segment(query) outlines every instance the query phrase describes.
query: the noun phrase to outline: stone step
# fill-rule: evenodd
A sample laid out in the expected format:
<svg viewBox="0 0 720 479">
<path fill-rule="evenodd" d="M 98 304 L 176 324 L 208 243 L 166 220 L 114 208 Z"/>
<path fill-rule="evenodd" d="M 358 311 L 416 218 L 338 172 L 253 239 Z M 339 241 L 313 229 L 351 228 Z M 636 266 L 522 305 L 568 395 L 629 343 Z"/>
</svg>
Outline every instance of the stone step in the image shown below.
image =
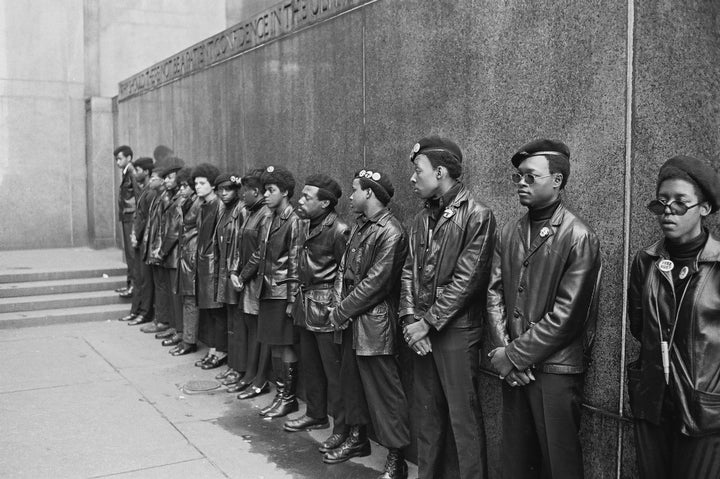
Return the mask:
<svg viewBox="0 0 720 479">
<path fill-rule="evenodd" d="M 129 304 L 132 300 L 121 298 L 112 290 L 101 291 L 59 294 L 40 295 L 24 297 L 0 298 L 0 313 L 56 309 L 65 308 L 72 308 L 88 306 L 98 306 L 120 304 Z"/>
<path fill-rule="evenodd" d="M 0 313 L 0 330 L 22 327 L 39 326 L 54 324 L 79 322 L 115 320 L 129 313 L 130 308 L 130 304 L 111 304 L 113 305 L 90 306 L 59 309 L 50 309 L 30 311 Z"/>
<path fill-rule="evenodd" d="M 0 275 L 0 284 L 13 283 L 42 281 L 63 280 L 86 278 L 92 278 L 103 279 L 105 274 L 109 277 L 122 276 L 126 274 L 127 270 L 123 267 L 110 267 L 106 268 L 97 268 L 62 270 L 50 270 L 38 271 L 27 268 L 30 271 L 25 271 L 21 268 L 16 268 L 12 271 L 4 270 Z"/>
<path fill-rule="evenodd" d="M 65 279 L 41 281 L 34 281 L 10 283 L 4 283 L 0 284 L 0 298 L 20 297 L 38 295 L 56 294 L 82 292 L 99 291 L 113 291 L 117 288 L 126 286 L 126 275 L 118 275 L 105 278 L 101 277 L 70 279 Z"/>
</svg>

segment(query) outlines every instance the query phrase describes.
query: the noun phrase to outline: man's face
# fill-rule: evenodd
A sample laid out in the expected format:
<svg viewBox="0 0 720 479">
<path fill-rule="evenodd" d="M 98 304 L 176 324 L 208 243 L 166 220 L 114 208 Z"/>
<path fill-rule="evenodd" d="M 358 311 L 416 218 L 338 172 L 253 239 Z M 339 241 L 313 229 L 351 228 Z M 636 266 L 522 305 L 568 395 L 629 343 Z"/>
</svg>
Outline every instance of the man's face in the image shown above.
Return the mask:
<svg viewBox="0 0 720 479">
<path fill-rule="evenodd" d="M 421 154 L 416 156 L 413 162 L 414 166 L 414 172 L 410 180 L 415 194 L 421 198 L 428 199 L 436 196 L 439 186 L 438 170 L 433 168 L 429 158 L 425 155 Z"/>
<path fill-rule="evenodd" d="M 277 185 L 273 184 L 266 184 L 265 187 L 265 191 L 264 196 L 266 200 L 266 205 L 271 209 L 277 209 L 282 204 L 283 200 L 287 195 L 287 192 L 283 192 Z"/>
<path fill-rule="evenodd" d="M 176 172 L 172 172 L 165 176 L 164 181 L 165 188 L 168 190 L 172 190 L 176 188 L 177 186 L 177 174 Z"/>
<path fill-rule="evenodd" d="M 147 178 L 148 171 L 141 167 L 135 167 L 136 177 L 137 180 L 142 182 L 143 181 Z"/>
<path fill-rule="evenodd" d="M 213 190 L 212 186 L 206 177 L 195 177 L 195 190 L 197 194 L 200 198 L 204 198 L 211 194 Z"/>
<path fill-rule="evenodd" d="M 193 191 L 192 189 L 187 182 L 183 182 L 182 184 L 181 182 L 179 189 L 179 193 L 183 198 L 187 198 L 193 195 Z"/>
<path fill-rule="evenodd" d="M 352 185 L 352 191 L 350 197 L 350 206 L 352 210 L 356 213 L 364 213 L 368 195 L 367 191 L 362 189 L 360 185 L 360 181 L 358 178 L 354 178 Z"/>
<path fill-rule="evenodd" d="M 241 197 L 246 205 L 251 206 L 255 204 L 258 200 L 261 195 L 259 190 L 254 187 L 245 186 L 241 186 Z"/>
<path fill-rule="evenodd" d="M 696 207 L 688 208 L 684 215 L 673 214 L 670 208 L 666 207 L 665 212 L 657 217 L 660 226 L 666 238 L 683 243 L 694 238 L 700 234 L 702 226 L 702 217 L 709 215 L 710 209 L 707 203 L 702 203 Z M 666 204 L 670 204 L 674 202 L 684 203 L 688 207 L 698 204 L 699 198 L 695 189 L 694 185 L 685 180 L 673 178 L 663 181 L 658 190 L 657 199 Z"/>
<path fill-rule="evenodd" d="M 224 204 L 228 204 L 235 200 L 238 196 L 237 189 L 224 184 L 223 186 L 219 186 L 217 191 L 218 195 Z"/>
<path fill-rule="evenodd" d="M 329 200 L 319 200 L 318 195 L 319 188 L 317 186 L 305 185 L 298 201 L 299 206 L 297 210 L 300 215 L 305 218 L 312 219 L 322 215 L 329 205 Z"/>
<path fill-rule="evenodd" d="M 160 177 L 158 173 L 154 172 L 151 175 L 148 186 L 153 189 L 157 189 L 161 187 L 163 185 L 163 181 L 162 177 Z"/>
<path fill-rule="evenodd" d="M 116 156 L 116 159 L 115 157 L 117 167 L 122 170 L 126 167 L 132 158 L 132 157 L 123 155 L 123 152 L 119 152 Z"/>
<path fill-rule="evenodd" d="M 549 169 L 549 162 L 545 156 L 533 156 L 524 160 L 518 167 L 518 173 L 522 175 L 529 174 L 534 177 L 534 183 L 528 184 L 523 178 L 516 186 L 519 200 L 522 205 L 530 208 L 546 206 L 556 199 L 559 193 L 559 186 L 562 180 L 562 175 L 558 174 L 550 174 Z"/>
</svg>

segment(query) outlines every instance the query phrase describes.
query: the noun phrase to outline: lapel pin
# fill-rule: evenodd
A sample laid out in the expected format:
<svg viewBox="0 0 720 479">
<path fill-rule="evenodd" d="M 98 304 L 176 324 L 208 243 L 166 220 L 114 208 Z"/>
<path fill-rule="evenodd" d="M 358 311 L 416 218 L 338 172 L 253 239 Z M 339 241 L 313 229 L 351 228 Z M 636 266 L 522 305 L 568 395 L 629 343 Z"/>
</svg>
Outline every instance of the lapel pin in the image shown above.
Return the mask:
<svg viewBox="0 0 720 479">
<path fill-rule="evenodd" d="M 666 272 L 672 271 L 674 267 L 674 263 L 670 260 L 664 259 L 659 262 L 659 268 L 661 271 Z"/>
<path fill-rule="evenodd" d="M 550 229 L 547 227 L 543 227 L 540 232 L 540 237 L 544 238 L 550 234 Z"/>
<path fill-rule="evenodd" d="M 689 272 L 689 268 L 686 266 L 682 266 L 684 267 L 680 270 L 679 277 L 681 280 L 686 278 Z"/>
<path fill-rule="evenodd" d="M 451 218 L 455 213 L 456 212 L 452 209 L 448 207 L 449 208 L 446 208 L 443 214 L 443 217 L 447 219 L 447 218 Z"/>
</svg>

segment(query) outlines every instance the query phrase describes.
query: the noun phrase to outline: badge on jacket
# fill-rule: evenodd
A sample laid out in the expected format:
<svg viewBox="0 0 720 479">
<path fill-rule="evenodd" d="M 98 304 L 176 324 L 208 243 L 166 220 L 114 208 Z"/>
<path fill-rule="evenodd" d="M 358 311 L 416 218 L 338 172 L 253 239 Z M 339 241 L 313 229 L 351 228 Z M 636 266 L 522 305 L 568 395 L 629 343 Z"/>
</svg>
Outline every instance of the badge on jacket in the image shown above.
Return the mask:
<svg viewBox="0 0 720 479">
<path fill-rule="evenodd" d="M 664 259 L 659 262 L 659 269 L 664 272 L 668 272 L 672 271 L 674 267 L 674 263 L 670 260 Z"/>
<path fill-rule="evenodd" d="M 446 208 L 443 214 L 443 217 L 447 219 L 447 218 L 451 218 L 455 213 L 456 212 L 452 209 L 448 207 L 449 208 Z"/>
<path fill-rule="evenodd" d="M 543 238 L 549 235 L 550 233 L 550 229 L 547 227 L 543 227 L 540 231 L 539 235 Z"/>
</svg>

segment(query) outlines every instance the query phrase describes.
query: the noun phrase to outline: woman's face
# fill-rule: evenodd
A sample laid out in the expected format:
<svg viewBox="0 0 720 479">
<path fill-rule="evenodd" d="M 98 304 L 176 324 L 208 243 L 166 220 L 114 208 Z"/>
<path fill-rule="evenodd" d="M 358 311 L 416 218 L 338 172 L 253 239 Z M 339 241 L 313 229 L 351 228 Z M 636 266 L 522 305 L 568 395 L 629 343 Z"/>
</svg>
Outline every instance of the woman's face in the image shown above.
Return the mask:
<svg viewBox="0 0 720 479">
<path fill-rule="evenodd" d="M 670 207 L 666 207 L 664 213 L 657 216 L 659 224 L 666 238 L 678 243 L 684 243 L 697 237 L 702 232 L 702 218 L 710 213 L 710 207 L 706 201 L 698 205 L 699 199 L 695 186 L 686 180 L 674 178 L 666 180 L 661 183 L 657 193 L 657 199 L 666 204 L 677 202 L 683 203 L 689 208 L 684 215 L 673 214 Z"/>
<path fill-rule="evenodd" d="M 266 205 L 271 209 L 276 209 L 280 207 L 282 203 L 284 198 L 287 197 L 287 192 L 283 192 L 277 185 L 273 184 L 266 184 L 265 187 L 265 191 L 264 195 L 266 199 Z"/>
</svg>

